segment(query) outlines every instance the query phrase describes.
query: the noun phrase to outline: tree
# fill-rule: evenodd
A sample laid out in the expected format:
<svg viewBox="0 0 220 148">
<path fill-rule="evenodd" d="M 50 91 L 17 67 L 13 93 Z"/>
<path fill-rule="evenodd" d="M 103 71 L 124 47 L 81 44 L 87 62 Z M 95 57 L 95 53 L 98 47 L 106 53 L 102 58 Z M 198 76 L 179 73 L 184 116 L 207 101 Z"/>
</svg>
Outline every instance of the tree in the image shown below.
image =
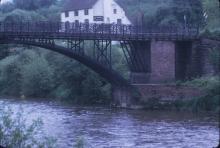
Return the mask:
<svg viewBox="0 0 220 148">
<path fill-rule="evenodd" d="M 20 77 L 20 70 L 19 65 L 17 61 L 18 60 L 18 56 L 17 55 L 13 55 L 8 57 L 0 61 L 0 93 L 6 95 L 10 95 L 19 96 L 21 80 Z"/>
<path fill-rule="evenodd" d="M 51 6 L 51 5 L 56 3 L 56 0 L 14 0 L 14 5 L 15 3 L 16 8 L 28 10 L 35 10 L 40 8 L 47 7 Z"/>
<path fill-rule="evenodd" d="M 3 45 L 1 46 L 0 47 L 0 60 L 3 59 L 9 55 L 9 51 L 7 45 Z"/>
<path fill-rule="evenodd" d="M 7 2 L 9 3 L 4 3 L 0 5 L 0 12 L 5 13 L 7 13 L 13 11 L 15 9 L 15 5 L 12 3 Z"/>
<path fill-rule="evenodd" d="M 180 24 L 199 24 L 203 23 L 203 19 L 202 17 L 203 13 L 202 8 L 202 4 L 200 0 L 182 0 L 173 0 L 173 7 L 172 5 L 173 14 L 175 14 L 175 16 L 178 22 L 180 22 Z"/>
<path fill-rule="evenodd" d="M 3 20 L 6 21 L 14 21 L 12 22 L 21 21 L 28 21 L 35 20 L 35 21 L 39 20 L 37 21 L 42 20 L 46 20 L 46 18 L 33 11 L 29 11 L 18 9 L 13 10 L 12 12 L 5 14 Z"/>
<path fill-rule="evenodd" d="M 219 2 L 216 0 L 211 0 L 213 1 L 207 0 L 202 0 L 203 4 L 204 12 L 206 19 L 206 28 L 211 31 L 220 30 L 220 13 Z"/>
<path fill-rule="evenodd" d="M 29 63 L 25 64 L 21 72 L 22 76 L 22 94 L 26 95 L 24 96 L 35 97 L 43 97 L 43 98 L 48 96 L 53 87 L 54 82 L 53 80 L 53 76 L 54 72 L 52 68 L 51 68 L 46 60 L 42 55 L 37 55 L 35 52 L 31 58 L 32 58 Z"/>
</svg>

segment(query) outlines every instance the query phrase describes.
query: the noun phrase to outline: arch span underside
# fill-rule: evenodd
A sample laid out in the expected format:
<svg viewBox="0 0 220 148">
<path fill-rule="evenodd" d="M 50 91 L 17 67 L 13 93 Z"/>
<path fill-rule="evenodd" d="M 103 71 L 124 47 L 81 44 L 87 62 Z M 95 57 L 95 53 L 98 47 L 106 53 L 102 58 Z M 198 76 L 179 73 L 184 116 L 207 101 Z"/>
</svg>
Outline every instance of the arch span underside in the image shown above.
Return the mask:
<svg viewBox="0 0 220 148">
<path fill-rule="evenodd" d="M 102 77 L 108 81 L 110 83 L 115 86 L 130 86 L 129 82 L 124 78 L 117 72 L 114 70 L 104 66 L 105 65 L 102 65 L 88 56 L 75 53 L 70 49 L 66 47 L 61 46 L 54 44 L 44 44 L 36 42 L 30 41 L 20 41 L 8 39 L 7 40 L 3 39 L 4 40 L 0 40 L 0 44 L 13 44 L 28 45 L 38 47 L 56 52 L 66 56 L 75 60 L 81 63 L 91 69 L 97 73 Z"/>
</svg>

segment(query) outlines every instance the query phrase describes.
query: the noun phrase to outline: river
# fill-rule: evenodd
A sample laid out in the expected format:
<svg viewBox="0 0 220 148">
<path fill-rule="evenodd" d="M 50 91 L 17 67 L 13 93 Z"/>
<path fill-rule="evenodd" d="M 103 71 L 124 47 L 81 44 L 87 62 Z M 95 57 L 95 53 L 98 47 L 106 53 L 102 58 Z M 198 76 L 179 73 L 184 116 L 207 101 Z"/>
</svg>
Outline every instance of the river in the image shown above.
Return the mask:
<svg viewBox="0 0 220 148">
<path fill-rule="evenodd" d="M 84 141 L 92 148 L 211 148 L 218 145 L 219 135 L 218 121 L 217 117 L 206 114 L 198 114 L 174 112 L 154 111 L 127 110 L 119 109 L 114 109 L 103 107 L 77 107 L 60 104 L 55 102 L 37 101 L 30 101 L 10 99 L 0 99 L 0 109 L 4 106 L 10 106 L 14 112 L 17 112 L 21 106 L 23 108 L 25 117 L 30 121 L 39 117 L 44 121 L 43 130 L 48 136 L 56 137 L 59 148 L 66 148 L 73 147 L 78 138 L 83 137 Z"/>
</svg>

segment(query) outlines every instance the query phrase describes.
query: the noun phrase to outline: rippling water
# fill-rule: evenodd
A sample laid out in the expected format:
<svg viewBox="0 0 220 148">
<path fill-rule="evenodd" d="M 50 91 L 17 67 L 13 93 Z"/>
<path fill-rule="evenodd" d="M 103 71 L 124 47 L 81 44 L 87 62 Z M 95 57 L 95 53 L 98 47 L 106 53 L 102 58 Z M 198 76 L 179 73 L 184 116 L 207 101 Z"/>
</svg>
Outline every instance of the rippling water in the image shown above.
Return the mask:
<svg viewBox="0 0 220 148">
<path fill-rule="evenodd" d="M 86 143 L 92 148 L 211 148 L 218 145 L 219 136 L 218 119 L 209 115 L 198 115 L 186 113 L 173 112 L 145 111 L 127 110 L 113 109 L 101 107 L 76 107 L 61 105 L 57 103 L 49 102 L 26 101 L 6 99 L 0 99 L 0 108 L 6 105 L 11 107 L 16 113 L 21 105 L 24 110 L 24 113 L 28 120 L 36 119 L 39 117 L 44 121 L 44 128 L 43 130 L 47 135 L 55 137 L 58 141 L 59 148 L 68 148 L 73 146 L 79 137 L 83 137 Z"/>
</svg>

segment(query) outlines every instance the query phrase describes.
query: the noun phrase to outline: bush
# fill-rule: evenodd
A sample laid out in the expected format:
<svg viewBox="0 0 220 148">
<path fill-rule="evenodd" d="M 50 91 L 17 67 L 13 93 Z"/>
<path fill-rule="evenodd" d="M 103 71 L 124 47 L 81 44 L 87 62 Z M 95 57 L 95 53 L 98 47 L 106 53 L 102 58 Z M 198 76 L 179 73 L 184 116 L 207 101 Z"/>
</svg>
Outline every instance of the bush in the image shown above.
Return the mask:
<svg viewBox="0 0 220 148">
<path fill-rule="evenodd" d="M 3 108 L 5 109 L 0 109 L 0 145 L 9 148 L 30 148 L 34 147 L 41 148 L 51 148 L 56 147 L 56 140 L 52 138 L 48 137 L 43 137 L 39 140 L 37 137 L 38 133 L 39 134 L 43 124 L 41 120 L 39 119 L 36 120 L 29 126 L 26 125 L 26 119 L 23 118 L 23 114 L 22 111 L 15 114 L 10 108 Z"/>
<path fill-rule="evenodd" d="M 36 57 L 29 63 L 23 66 L 23 68 L 21 72 L 22 78 L 22 91 L 23 95 L 30 97 L 48 97 L 48 96 L 53 88 L 54 81 L 53 80 L 53 76 L 54 72 L 52 68 L 51 68 L 46 60 L 41 56 L 37 56 L 39 57 Z"/>
<path fill-rule="evenodd" d="M 212 50 L 211 48 L 210 55 L 210 60 L 214 68 L 215 72 L 215 74 L 218 74 L 220 71 L 220 47 L 219 49 L 217 48 L 213 48 Z"/>
<path fill-rule="evenodd" d="M 44 16 L 42 16 L 37 13 L 33 11 L 28 11 L 17 9 L 16 9 L 11 12 L 5 14 L 3 18 L 2 16 L 3 21 L 11 21 L 15 22 L 20 21 L 18 22 L 23 21 L 32 21 L 30 20 L 39 21 L 46 20 Z"/>
<path fill-rule="evenodd" d="M 194 111 L 210 111 L 219 112 L 220 110 L 220 77 L 218 76 L 214 77 L 205 77 L 186 82 L 184 85 L 188 85 L 200 88 L 201 89 L 205 92 L 205 95 L 203 96 L 192 100 L 187 103 L 188 108 L 190 108 Z"/>
</svg>

